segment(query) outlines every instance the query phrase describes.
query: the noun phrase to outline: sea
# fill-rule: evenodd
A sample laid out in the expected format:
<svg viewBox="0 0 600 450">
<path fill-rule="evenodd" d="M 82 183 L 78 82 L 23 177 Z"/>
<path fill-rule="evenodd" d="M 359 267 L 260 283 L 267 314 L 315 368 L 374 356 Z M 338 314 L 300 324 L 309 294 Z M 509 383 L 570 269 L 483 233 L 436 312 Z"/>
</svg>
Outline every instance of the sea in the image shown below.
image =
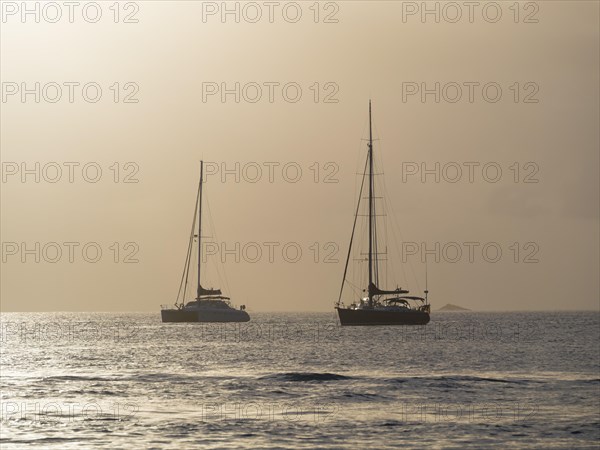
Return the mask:
<svg viewBox="0 0 600 450">
<path fill-rule="evenodd" d="M 228 449 L 241 448 L 284 449 L 486 448 L 597 449 L 600 444 L 600 314 L 596 312 L 433 312 L 430 324 L 419 326 L 341 327 L 334 313 L 252 313 L 252 322 L 241 324 L 162 324 L 157 313 L 5 313 L 1 315 L 0 363 L 1 414 L 0 443 L 1 449 Z"/>
</svg>

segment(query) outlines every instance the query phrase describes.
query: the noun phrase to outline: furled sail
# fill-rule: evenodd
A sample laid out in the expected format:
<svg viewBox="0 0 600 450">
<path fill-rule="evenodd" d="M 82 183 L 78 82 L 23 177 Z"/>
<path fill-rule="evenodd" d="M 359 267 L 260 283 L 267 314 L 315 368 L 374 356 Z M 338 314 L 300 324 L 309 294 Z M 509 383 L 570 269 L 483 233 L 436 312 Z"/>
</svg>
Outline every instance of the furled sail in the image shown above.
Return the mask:
<svg viewBox="0 0 600 450">
<path fill-rule="evenodd" d="M 202 296 L 207 296 L 222 295 L 222 293 L 220 289 L 206 289 L 199 285 L 198 288 L 197 292 L 198 294 L 198 298 Z"/>
<path fill-rule="evenodd" d="M 368 290 L 369 297 L 371 297 L 377 295 L 398 294 L 404 294 L 409 293 L 409 291 L 398 288 L 395 290 L 382 290 L 377 287 L 374 283 L 370 283 Z"/>
</svg>

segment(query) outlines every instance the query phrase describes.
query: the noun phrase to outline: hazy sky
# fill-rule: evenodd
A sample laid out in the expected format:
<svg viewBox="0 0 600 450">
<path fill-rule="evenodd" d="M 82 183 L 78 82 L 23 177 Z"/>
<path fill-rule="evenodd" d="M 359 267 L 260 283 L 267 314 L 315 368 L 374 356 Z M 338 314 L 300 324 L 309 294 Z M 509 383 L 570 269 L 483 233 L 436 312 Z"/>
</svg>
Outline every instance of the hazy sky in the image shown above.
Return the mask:
<svg viewBox="0 0 600 450">
<path fill-rule="evenodd" d="M 427 6 L 440 14 L 421 15 L 421 2 L 324 2 L 316 9 L 311 2 L 282 2 L 271 11 L 263 2 L 239 4 L 239 24 L 234 14 L 221 17 L 221 2 L 141 2 L 122 5 L 117 18 L 110 2 L 100 3 L 100 19 L 94 6 L 71 11 L 60 1 L 57 8 L 22 16 L 19 2 L 2 2 L 1 45 L 2 270 L 1 305 L 3 311 L 121 310 L 154 311 L 175 300 L 189 236 L 201 157 L 210 164 L 206 191 L 217 236 L 217 255 L 226 259 L 224 266 L 232 300 L 255 311 L 331 311 L 338 295 L 357 194 L 357 175 L 365 160 L 369 98 L 373 100 L 375 148 L 385 173 L 388 197 L 400 235 L 399 261 L 392 261 L 400 284 L 418 295 L 425 285 L 421 251 L 429 249 L 429 287 L 433 310 L 449 302 L 477 310 L 599 309 L 599 85 L 599 3 L 591 1 L 547 2 L 480 4 L 472 11 L 430 1 Z M 206 287 L 226 287 L 208 270 Z M 231 171 L 222 182 L 223 165 Z M 207 234 L 216 239 L 207 222 Z M 256 259 L 256 246 L 264 253 Z"/>
</svg>

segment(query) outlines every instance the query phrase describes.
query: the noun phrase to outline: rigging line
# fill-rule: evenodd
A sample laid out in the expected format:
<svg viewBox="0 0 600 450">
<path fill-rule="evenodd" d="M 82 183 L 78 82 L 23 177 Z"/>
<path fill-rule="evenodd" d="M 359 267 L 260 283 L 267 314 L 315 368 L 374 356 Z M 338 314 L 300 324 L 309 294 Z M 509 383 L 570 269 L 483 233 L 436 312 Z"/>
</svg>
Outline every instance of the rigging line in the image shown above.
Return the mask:
<svg viewBox="0 0 600 450">
<path fill-rule="evenodd" d="M 384 274 L 386 286 L 394 285 L 398 286 L 398 280 L 395 275 L 392 253 L 388 250 L 389 244 L 389 221 L 386 217 L 390 214 L 393 214 L 393 210 L 389 208 L 389 204 L 391 197 L 388 191 L 385 177 L 383 176 L 378 181 L 378 185 L 382 192 L 381 196 L 383 200 L 381 203 L 382 215 L 386 218 L 383 222 L 384 226 L 384 241 L 386 245 L 386 252 L 389 256 L 385 261 Z M 380 149 L 376 162 L 381 174 L 383 175 L 385 171 L 384 157 L 385 153 L 383 140 L 379 145 Z M 375 128 L 377 135 L 380 134 L 376 123 Z"/>
<path fill-rule="evenodd" d="M 210 203 L 209 196 L 206 196 L 207 212 L 208 220 L 210 227 L 211 232 L 214 241 L 218 243 L 218 238 L 216 234 L 212 213 L 212 209 Z M 221 275 L 220 270 L 220 266 L 218 262 L 214 262 L 214 259 L 213 259 L 210 267 L 214 267 L 216 277 L 220 285 L 227 285 L 223 282 L 223 278 Z"/>
<path fill-rule="evenodd" d="M 186 258 L 182 275 L 176 300 L 176 306 L 181 294 L 182 289 L 184 286 L 184 279 L 187 284 L 186 274 L 188 273 L 190 254 L 191 253 L 193 236 L 191 236 L 188 245 L 188 249 L 186 253 Z M 183 305 L 185 302 L 185 288 L 183 292 L 183 296 L 181 299 Z"/>
<path fill-rule="evenodd" d="M 368 214 L 369 204 L 366 200 L 362 202 L 361 210 L 364 214 L 360 215 L 365 219 L 360 221 L 360 232 L 359 236 L 366 236 L 366 239 L 362 238 L 359 242 L 359 255 L 363 254 L 368 255 L 369 247 L 369 230 L 368 232 L 369 225 Z M 368 268 L 368 257 L 363 260 L 359 260 L 357 264 L 353 265 L 354 269 L 358 274 L 358 278 L 354 278 L 359 282 L 361 286 L 368 286 L 369 275 Z M 368 174 L 365 171 L 365 178 Z M 364 292 L 364 288 L 360 291 Z"/>
<path fill-rule="evenodd" d="M 360 255 L 363 254 L 364 250 L 365 243 L 363 237 L 366 235 L 365 230 L 366 220 L 361 220 L 356 223 L 358 228 L 355 234 L 360 237 L 354 245 L 355 248 L 353 248 L 351 257 L 356 254 Z M 357 262 L 357 258 L 353 256 L 353 262 L 351 266 L 350 265 L 351 275 L 348 277 L 356 281 L 359 285 L 363 285 L 364 277 L 363 278 L 364 272 L 360 262 Z M 360 202 L 363 203 L 360 208 L 364 209 L 365 202 Z M 363 217 L 364 215 L 359 216 Z"/>
<path fill-rule="evenodd" d="M 402 273 L 403 277 L 406 283 L 406 285 L 409 285 L 407 273 L 405 269 L 405 265 L 401 262 L 400 266 Z M 394 242 L 396 248 L 400 248 L 399 240 L 398 239 L 395 233 L 394 228 L 392 228 L 392 235 Z M 417 289 L 418 287 L 418 282 L 417 284 Z"/>
<path fill-rule="evenodd" d="M 395 216 L 392 206 L 390 202 L 390 209 L 392 209 L 391 213 L 392 217 L 393 225 L 395 225 L 398 230 L 400 236 L 400 240 L 404 242 L 404 237 L 401 230 L 400 225 Z M 408 260 L 408 264 L 415 281 L 416 286 L 419 291 L 421 290 L 419 280 L 411 260 Z M 399 249 L 398 240 L 394 231 L 394 227 L 392 227 L 393 236 L 396 243 L 397 248 Z M 404 265 L 401 265 L 403 271 L 404 273 Z M 408 278 L 406 278 L 406 279 L 408 283 Z"/>
<path fill-rule="evenodd" d="M 214 264 L 218 280 L 219 278 L 219 283 L 224 285 L 229 296 L 233 297 L 233 293 L 231 290 L 228 279 L 224 264 L 220 258 L 219 261 Z M 216 230 L 214 223 L 212 212 L 212 208 L 210 204 L 209 196 L 206 196 L 207 203 L 209 216 L 209 220 L 212 232 L 215 242 L 218 242 L 218 238 Z"/>
<path fill-rule="evenodd" d="M 395 284 L 397 285 L 395 277 L 392 276 L 390 281 L 389 270 L 391 265 L 393 267 L 393 262 L 388 263 L 387 260 L 392 258 L 390 257 L 386 257 L 386 261 L 384 265 L 383 279 L 384 285 L 389 286 Z M 389 220 L 383 220 L 383 240 L 385 244 L 385 254 L 388 255 L 389 251 L 388 221 Z M 387 208 L 384 200 L 382 207 L 384 214 L 387 214 Z"/>
<path fill-rule="evenodd" d="M 194 234 L 197 215 L 197 207 L 200 194 L 200 186 L 199 186 L 195 204 L 194 207 L 194 213 L 193 220 L 187 254 L 181 281 L 177 297 L 178 299 L 181 292 L 182 286 L 184 286 L 182 301 L 182 303 L 185 303 L 185 296 L 187 288 L 187 284 L 189 275 L 190 260 L 193 243 Z M 183 285 L 185 276 L 185 285 Z"/>
<path fill-rule="evenodd" d="M 355 295 L 360 298 L 362 297 L 362 290 L 360 289 L 361 288 L 350 283 L 350 288 L 353 290 L 354 294 Z"/>
<path fill-rule="evenodd" d="M 361 142 L 363 139 L 362 138 L 359 142 L 358 147 L 358 151 L 356 153 L 356 157 L 355 166 L 356 168 L 360 167 L 361 156 L 363 147 Z M 361 132 L 361 136 L 363 136 L 364 135 L 368 125 L 368 119 L 365 119 L 363 123 L 362 131 Z M 354 185 L 354 198 L 357 198 L 356 193 L 358 186 L 359 183 L 355 182 Z M 356 173 L 356 175 L 364 175 L 364 169 L 362 174 Z"/>
<path fill-rule="evenodd" d="M 373 202 L 373 232 L 374 246 L 373 244 L 374 249 L 375 263 L 374 271 L 375 279 L 375 284 L 379 287 L 380 283 L 379 278 L 379 261 L 378 255 L 379 257 L 378 246 L 378 234 L 377 232 L 378 228 L 377 223 L 377 219 L 376 202 Z M 375 179 L 373 179 L 373 195 L 375 191 Z M 375 171 L 375 161 L 373 161 L 373 168 Z"/>
<path fill-rule="evenodd" d="M 197 266 L 198 254 L 197 252 L 193 252 L 191 258 L 191 263 L 192 263 L 191 267 L 195 267 Z M 197 273 L 193 273 L 191 277 L 190 282 L 194 282 L 194 276 L 198 273 L 196 272 Z M 191 287 L 189 287 L 190 291 L 194 293 L 194 289 Z M 196 296 L 198 300 L 199 298 L 198 293 L 196 290 Z M 196 286 L 198 285 L 197 280 L 195 280 L 196 282 Z M 189 273 L 192 273 L 191 269 Z"/>
<path fill-rule="evenodd" d="M 401 260 L 399 265 L 405 285 L 405 286 L 409 285 L 407 274 L 404 265 Z M 399 242 L 396 236 L 393 224 L 390 227 L 392 238 L 394 244 L 394 248 L 398 249 L 399 248 Z M 392 209 L 391 202 L 387 202 L 386 198 L 386 203 L 390 209 Z M 390 258 L 391 261 L 393 266 L 393 262 L 394 258 Z M 393 215 L 393 211 L 391 214 Z"/>
<path fill-rule="evenodd" d="M 375 283 L 379 288 L 380 284 L 380 280 L 379 276 L 380 272 L 379 262 L 378 227 L 377 202 L 373 201 L 372 211 L 373 217 L 373 244 L 375 260 L 374 274 L 375 276 Z M 377 154 L 377 159 L 375 158 L 375 154 L 373 149 L 374 144 L 371 149 L 372 155 L 372 174 L 375 174 L 379 168 L 379 162 L 381 159 L 381 150 Z M 375 194 L 376 188 L 378 189 L 383 180 L 380 181 L 373 177 L 373 185 L 372 196 L 374 200 L 376 198 Z M 375 125 L 376 133 L 378 128 Z"/>
<path fill-rule="evenodd" d="M 351 254 L 352 246 L 355 230 L 358 214 L 361 202 L 360 199 L 362 197 L 362 193 L 364 185 L 365 176 L 363 176 L 359 195 L 359 199 L 353 225 L 351 237 L 349 245 L 348 253 L 343 276 L 340 292 L 338 300 L 338 304 L 340 303 L 342 295 L 347 273 L 348 265 Z M 365 163 L 365 168 L 368 161 L 368 157 Z"/>
<path fill-rule="evenodd" d="M 382 193 L 381 211 L 383 217 L 387 217 L 388 212 L 386 204 L 387 200 L 385 176 L 378 180 L 378 189 L 381 189 Z M 391 259 L 391 254 L 389 259 L 387 256 L 385 259 L 383 275 L 383 284 L 386 286 L 390 286 L 390 278 L 388 272 L 391 264 L 387 261 Z M 380 168 L 382 175 L 384 172 L 384 149 L 382 144 L 379 144 L 380 150 L 378 154 L 378 158 L 376 161 L 377 168 Z M 385 244 L 385 254 L 388 255 L 388 221 L 387 218 L 383 220 L 383 241 Z M 375 128 L 378 136 L 379 132 L 377 126 Z M 397 281 L 393 276 L 391 281 Z"/>
<path fill-rule="evenodd" d="M 363 195 L 357 195 L 360 186 L 364 183 L 364 179 L 366 174 L 363 168 L 362 173 L 358 173 L 358 171 L 362 165 L 361 162 L 364 157 L 363 148 L 363 143 L 364 139 L 361 138 L 358 142 L 358 148 L 356 152 L 355 169 L 356 175 L 362 175 L 360 178 L 356 177 L 354 178 L 353 189 L 353 199 L 358 199 L 358 206 L 366 204 L 360 200 Z M 364 136 L 368 131 L 368 125 L 369 123 L 368 118 L 364 118 L 363 125 L 361 131 L 360 136 Z M 356 273 L 357 271 L 355 263 L 350 266 L 350 275 L 352 279 L 356 279 Z M 359 224 L 359 236 L 364 236 L 364 221 L 361 220 Z M 363 245 L 363 241 L 359 241 L 359 246 Z M 362 251 L 362 246 L 358 249 Z"/>
<path fill-rule="evenodd" d="M 393 226 L 395 221 L 395 216 L 394 218 L 393 216 L 392 221 L 393 222 L 391 227 L 392 237 L 394 241 L 395 247 L 397 250 L 399 247 L 399 243 L 395 233 L 395 230 Z M 408 280 L 404 265 L 405 264 L 400 264 L 400 266 L 404 280 L 408 286 Z M 388 200 L 389 196 L 386 196 L 386 203 L 388 207 L 390 210 L 390 215 L 394 216 L 393 207 L 391 203 L 392 202 Z M 384 190 L 387 194 L 387 186 L 384 186 Z"/>
<path fill-rule="evenodd" d="M 357 208 L 359 207 L 360 212 L 359 217 L 366 219 L 358 221 L 357 223 L 359 230 L 358 236 L 366 236 L 368 239 L 359 239 L 357 249 L 360 255 L 367 254 L 369 245 L 369 235 L 368 231 L 369 223 L 369 202 L 363 200 L 367 199 L 361 194 L 358 198 Z M 352 269 L 352 279 L 357 281 L 362 286 L 368 286 L 369 275 L 368 268 L 366 271 L 364 266 L 368 263 L 368 258 L 356 260 L 356 257 L 351 267 Z M 364 183 L 368 174 L 366 168 L 368 163 L 365 163 L 365 167 L 361 172 L 363 176 L 360 181 Z M 359 293 L 361 297 L 365 290 L 363 289 L 359 289 Z M 368 162 L 369 155 L 367 153 L 367 162 Z M 354 236 L 357 235 L 355 230 Z"/>
<path fill-rule="evenodd" d="M 189 272 L 191 254 L 192 250 L 193 236 L 193 231 L 189 241 L 187 254 L 181 281 L 178 293 L 178 300 L 183 286 L 183 294 L 181 298 L 182 305 L 186 304 L 185 303 L 185 296 L 187 289 L 187 283 Z M 195 226 L 195 220 L 194 224 Z"/>
<path fill-rule="evenodd" d="M 192 225 L 188 247 L 188 250 L 184 267 L 184 272 L 182 275 L 182 280 L 180 284 L 179 292 L 180 292 L 183 284 L 183 295 L 181 299 L 183 306 L 185 303 L 185 296 L 187 291 L 189 274 L 190 267 L 191 261 L 191 253 L 193 249 L 193 243 L 195 227 L 197 216 L 197 206 L 200 193 L 200 188 L 199 188 L 196 200 L 194 207 L 194 212 Z M 185 281 L 183 280 L 185 276 Z M 179 294 L 178 292 L 178 298 Z"/>
<path fill-rule="evenodd" d="M 411 260 L 409 259 L 408 258 L 409 267 L 414 278 L 415 279 L 415 283 L 417 287 L 418 291 L 421 291 L 419 280 L 419 279 L 416 273 L 415 267 Z M 403 239 L 402 237 L 402 233 L 400 230 L 401 239 Z"/>
<path fill-rule="evenodd" d="M 389 263 L 390 267 L 390 271 L 393 283 L 394 283 L 398 286 L 402 285 L 407 286 L 406 275 L 401 264 L 399 271 L 401 271 L 403 276 L 400 281 L 396 276 L 396 272 L 398 269 L 395 264 L 393 255 L 390 254 Z M 393 240 L 393 229 L 390 231 L 391 227 L 386 222 L 386 238 L 389 243 L 389 247 L 393 249 L 393 245 L 396 243 Z"/>
<path fill-rule="evenodd" d="M 201 288 L 201 261 L 202 257 L 201 253 L 202 249 L 201 245 L 202 241 L 202 202 L 203 175 L 203 159 L 200 162 L 200 178 L 199 199 L 198 210 L 199 208 L 198 217 L 198 243 L 197 266 L 197 298 L 200 299 Z"/>
</svg>

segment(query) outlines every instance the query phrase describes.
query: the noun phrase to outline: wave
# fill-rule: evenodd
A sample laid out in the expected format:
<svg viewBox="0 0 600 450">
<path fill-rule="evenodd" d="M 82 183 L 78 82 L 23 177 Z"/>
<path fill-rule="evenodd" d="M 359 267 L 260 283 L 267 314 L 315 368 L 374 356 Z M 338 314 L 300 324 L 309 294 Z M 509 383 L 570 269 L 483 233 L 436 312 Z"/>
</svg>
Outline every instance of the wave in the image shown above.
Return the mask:
<svg viewBox="0 0 600 450">
<path fill-rule="evenodd" d="M 497 383 L 520 384 L 532 381 L 534 380 L 512 379 L 506 379 L 460 375 L 453 375 L 451 376 L 445 375 L 443 376 L 427 377 L 423 376 L 409 377 L 400 377 L 387 379 L 386 381 L 396 383 L 419 382 L 431 382 L 435 383 L 437 382 L 454 383 L 452 382 L 461 383 Z"/>
<path fill-rule="evenodd" d="M 168 373 L 144 373 L 142 374 L 137 374 L 128 376 L 125 380 L 130 381 L 144 383 L 166 382 L 173 383 L 183 384 L 196 382 L 202 378 L 208 378 L 195 375 L 180 374 Z"/>
<path fill-rule="evenodd" d="M 505 379 L 485 377 L 469 376 L 464 375 L 464 376 L 458 375 L 460 376 L 442 376 L 437 379 L 442 381 L 473 382 L 501 383 L 512 383 L 521 384 L 527 380 Z"/>
<path fill-rule="evenodd" d="M 80 390 L 82 389 L 74 391 L 69 392 L 71 398 L 74 395 L 90 395 L 111 396 L 116 396 L 120 395 L 116 392 L 111 391 L 107 390 Z"/>
<path fill-rule="evenodd" d="M 378 394 L 361 392 L 346 392 L 342 394 L 343 399 L 344 398 L 359 399 L 366 399 L 370 400 L 379 399 L 385 399 L 386 397 L 382 395 Z"/>
<path fill-rule="evenodd" d="M 280 373 L 259 377 L 259 379 L 264 380 L 289 381 L 290 382 L 308 382 L 315 381 L 319 382 L 330 381 L 340 381 L 353 379 L 350 377 L 333 373 L 298 372 L 289 372 L 285 373 Z"/>
<path fill-rule="evenodd" d="M 60 376 L 55 376 L 43 377 L 41 380 L 45 382 L 50 381 L 88 381 L 105 382 L 118 381 L 118 378 L 108 378 L 95 376 L 75 375 L 62 375 Z"/>
</svg>

